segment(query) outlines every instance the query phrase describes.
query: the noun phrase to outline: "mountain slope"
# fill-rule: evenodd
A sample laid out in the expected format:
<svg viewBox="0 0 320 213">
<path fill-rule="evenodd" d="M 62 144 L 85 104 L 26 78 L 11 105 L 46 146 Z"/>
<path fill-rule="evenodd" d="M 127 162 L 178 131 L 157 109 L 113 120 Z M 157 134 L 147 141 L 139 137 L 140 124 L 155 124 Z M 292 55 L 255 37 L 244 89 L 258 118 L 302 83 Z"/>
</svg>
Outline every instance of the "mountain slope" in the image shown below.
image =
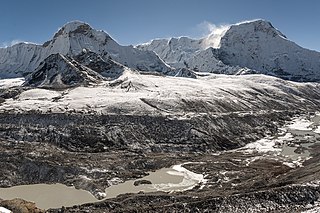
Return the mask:
<svg viewBox="0 0 320 213">
<path fill-rule="evenodd" d="M 13 77 L 17 77 L 24 76 L 32 72 L 49 55 L 59 53 L 63 55 L 68 55 L 72 57 L 81 53 L 84 48 L 100 55 L 104 60 L 110 58 L 128 67 L 144 71 L 156 71 L 166 73 L 171 71 L 171 68 L 166 65 L 153 51 L 142 51 L 131 46 L 121 46 L 116 42 L 105 32 L 92 29 L 88 24 L 76 21 L 65 24 L 55 35 L 52 40 L 46 42 L 42 45 L 20 43 L 10 47 L 0 49 L 0 78 Z"/>
<path fill-rule="evenodd" d="M 221 61 L 218 57 L 218 50 L 211 47 L 210 47 L 205 50 L 199 52 L 189 59 L 184 62 L 185 66 L 192 70 L 203 72 L 207 72 L 221 74 L 241 74 L 254 73 L 256 72 L 252 70 L 247 68 L 243 68 L 237 65 L 233 66 L 226 65 L 226 64 Z"/>
<path fill-rule="evenodd" d="M 43 53 L 44 48 L 38 45 L 25 43 L 21 43 L 15 45 L 11 47 L 4 48 L 0 48 L 0 78 L 4 78 L 21 77 L 26 75 L 34 70 L 46 57 Z"/>
<path fill-rule="evenodd" d="M 197 40 L 185 37 L 166 39 L 160 39 L 154 40 L 148 43 L 137 45 L 137 49 L 138 48 L 142 50 L 155 51 L 159 56 L 162 59 L 168 64 L 173 67 L 178 68 L 188 68 L 195 71 L 216 73 L 231 74 L 243 73 L 243 70 L 250 70 L 248 69 L 243 69 L 238 66 L 233 67 L 225 64 L 219 59 L 219 53 L 216 49 L 211 47 L 207 48 L 207 45 L 211 45 L 215 46 L 217 44 L 213 42 L 217 38 L 212 38 L 210 37 Z M 214 40 L 210 42 L 210 39 Z"/>
<path fill-rule="evenodd" d="M 181 38 L 161 39 L 157 39 L 145 44 L 137 45 L 137 48 L 144 50 L 156 52 L 159 56 L 162 59 L 168 64 L 174 67 L 178 68 L 185 67 L 185 61 L 197 54 L 197 52 L 205 49 L 205 45 L 200 41 L 186 37 L 179 37 Z"/>
</svg>

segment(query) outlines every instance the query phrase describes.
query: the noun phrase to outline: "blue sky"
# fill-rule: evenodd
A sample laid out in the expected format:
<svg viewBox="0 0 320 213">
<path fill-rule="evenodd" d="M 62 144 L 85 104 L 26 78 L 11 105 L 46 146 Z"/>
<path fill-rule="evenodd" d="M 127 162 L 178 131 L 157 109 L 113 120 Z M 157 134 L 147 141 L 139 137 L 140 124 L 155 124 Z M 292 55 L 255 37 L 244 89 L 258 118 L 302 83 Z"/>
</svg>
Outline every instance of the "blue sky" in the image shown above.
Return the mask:
<svg viewBox="0 0 320 213">
<path fill-rule="evenodd" d="M 56 0 L 52 1 L 42 0 L 0 0 L 0 46 L 9 45 L 18 41 L 26 41 L 38 43 L 42 43 L 50 39 L 60 26 L 72 20 L 80 20 L 88 23 L 95 28 L 104 30 L 121 44 L 125 45 L 142 43 L 155 38 L 178 36 L 200 37 L 208 33 L 207 24 L 211 23 L 216 25 L 236 23 L 242 21 L 260 18 L 268 20 L 291 40 L 304 47 L 315 50 L 320 51 L 320 1 L 316 0 L 225 0 L 218 1 L 212 0 L 92 0 Z"/>
</svg>

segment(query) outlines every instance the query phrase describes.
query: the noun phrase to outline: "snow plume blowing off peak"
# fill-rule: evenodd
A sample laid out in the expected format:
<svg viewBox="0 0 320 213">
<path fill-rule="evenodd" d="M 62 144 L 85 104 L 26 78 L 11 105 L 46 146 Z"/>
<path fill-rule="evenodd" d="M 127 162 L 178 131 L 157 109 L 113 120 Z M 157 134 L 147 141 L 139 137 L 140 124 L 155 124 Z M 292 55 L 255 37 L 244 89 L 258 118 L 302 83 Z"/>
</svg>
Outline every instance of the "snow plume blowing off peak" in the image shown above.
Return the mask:
<svg viewBox="0 0 320 213">
<path fill-rule="evenodd" d="M 212 23 L 205 21 L 206 22 L 202 22 L 199 26 L 204 29 L 204 30 L 206 33 L 206 37 L 203 38 L 203 40 L 202 44 L 204 49 L 209 48 L 207 47 L 219 48 L 221 39 L 230 27 L 230 25 L 222 24 L 224 25 L 216 25 Z"/>
<path fill-rule="evenodd" d="M 263 19 L 255 19 L 251 20 L 247 20 L 239 22 L 235 24 L 224 24 L 216 25 L 207 21 L 202 22 L 199 26 L 205 33 L 205 36 L 202 41 L 202 47 L 205 49 L 211 47 L 216 48 L 220 48 L 221 40 L 221 39 L 226 33 L 229 30 L 233 27 L 242 26 L 247 27 L 244 25 L 249 25 L 254 26 L 258 24 L 263 25 L 263 27 L 268 28 L 274 28 L 271 23 Z M 274 29 L 281 37 L 286 38 L 282 33 L 275 29 Z"/>
</svg>

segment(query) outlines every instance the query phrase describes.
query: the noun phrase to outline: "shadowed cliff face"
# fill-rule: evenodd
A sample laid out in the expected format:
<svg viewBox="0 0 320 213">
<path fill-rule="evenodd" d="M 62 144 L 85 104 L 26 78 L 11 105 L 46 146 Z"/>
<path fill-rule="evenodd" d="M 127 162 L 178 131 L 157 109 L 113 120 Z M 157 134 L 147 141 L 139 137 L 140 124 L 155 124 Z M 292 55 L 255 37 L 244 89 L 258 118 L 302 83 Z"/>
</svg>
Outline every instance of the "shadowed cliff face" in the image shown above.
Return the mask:
<svg viewBox="0 0 320 213">
<path fill-rule="evenodd" d="M 83 85 L 97 84 L 103 80 L 102 76 L 90 69 L 84 66 L 72 59 L 64 56 L 60 54 L 54 54 L 47 57 L 32 74 L 27 77 L 26 81 L 23 86 L 29 86 L 41 88 L 62 89 Z"/>
</svg>

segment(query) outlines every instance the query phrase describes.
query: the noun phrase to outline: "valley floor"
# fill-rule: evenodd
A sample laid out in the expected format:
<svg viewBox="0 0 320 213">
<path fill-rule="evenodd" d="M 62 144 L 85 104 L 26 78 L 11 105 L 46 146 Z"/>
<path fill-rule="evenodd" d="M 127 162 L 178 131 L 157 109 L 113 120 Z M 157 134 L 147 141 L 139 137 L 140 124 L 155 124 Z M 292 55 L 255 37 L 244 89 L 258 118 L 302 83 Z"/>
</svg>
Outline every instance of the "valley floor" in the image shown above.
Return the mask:
<svg viewBox="0 0 320 213">
<path fill-rule="evenodd" d="M 60 183 L 89 191 L 97 198 L 104 199 L 105 188 L 111 185 L 145 176 L 151 171 L 189 162 L 202 162 L 182 165 L 188 170 L 204 176 L 205 180 L 191 190 L 169 193 L 161 192 L 130 194 L 124 194 L 114 198 L 87 204 L 48 210 L 50 212 L 249 212 L 300 212 L 317 208 L 320 195 L 319 178 L 320 167 L 319 162 L 319 117 L 316 113 L 320 107 L 319 86 L 315 83 L 296 83 L 265 76 L 220 76 L 212 75 L 197 79 L 188 79 L 126 73 L 117 80 L 94 87 L 79 87 L 61 91 L 18 87 L 2 88 L 0 106 L 0 187 L 7 187 L 27 184 L 48 183 Z M 37 212 L 42 212 L 29 203 L 20 200 L 6 201 L 1 200 L 0 205 L 17 213 L 27 206 Z"/>
</svg>

